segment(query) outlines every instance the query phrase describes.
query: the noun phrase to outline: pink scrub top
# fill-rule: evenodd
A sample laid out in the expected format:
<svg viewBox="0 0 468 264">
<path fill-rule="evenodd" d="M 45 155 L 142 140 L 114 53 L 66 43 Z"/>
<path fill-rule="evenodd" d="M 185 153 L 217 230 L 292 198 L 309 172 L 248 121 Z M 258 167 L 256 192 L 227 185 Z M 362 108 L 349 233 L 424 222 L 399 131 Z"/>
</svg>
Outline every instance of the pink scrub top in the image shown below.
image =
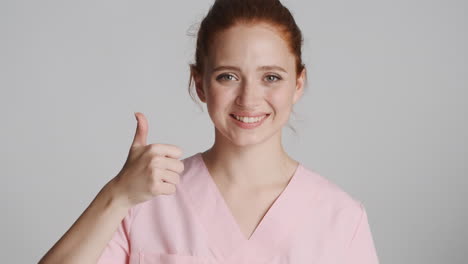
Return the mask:
<svg viewBox="0 0 468 264">
<path fill-rule="evenodd" d="M 208 171 L 200 152 L 182 160 L 185 168 L 176 187 L 176 193 L 169 195 L 159 195 L 130 209 L 101 255 L 98 264 L 157 264 L 222 264 L 306 264 L 378 264 L 378 259 L 365 209 L 362 203 L 352 197 L 330 181 L 299 163 L 293 176 L 286 187 L 267 212 L 250 238 L 246 239 Z"/>
</svg>

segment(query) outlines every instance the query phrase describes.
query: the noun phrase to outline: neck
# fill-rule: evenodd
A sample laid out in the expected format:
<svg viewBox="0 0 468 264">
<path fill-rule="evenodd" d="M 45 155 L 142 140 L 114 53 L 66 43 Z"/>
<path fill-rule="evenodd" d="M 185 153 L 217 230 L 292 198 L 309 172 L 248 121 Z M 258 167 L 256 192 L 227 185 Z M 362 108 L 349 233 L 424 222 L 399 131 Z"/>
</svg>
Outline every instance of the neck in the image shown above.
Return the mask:
<svg viewBox="0 0 468 264">
<path fill-rule="evenodd" d="M 298 162 L 289 157 L 282 146 L 280 134 L 273 136 L 263 142 L 252 145 L 233 145 L 231 141 L 227 142 L 225 138 L 216 131 L 216 139 L 214 145 L 209 149 L 202 153 L 203 159 L 210 173 L 214 180 L 227 187 L 247 189 L 271 186 L 282 186 L 288 183 L 297 167 Z"/>
</svg>

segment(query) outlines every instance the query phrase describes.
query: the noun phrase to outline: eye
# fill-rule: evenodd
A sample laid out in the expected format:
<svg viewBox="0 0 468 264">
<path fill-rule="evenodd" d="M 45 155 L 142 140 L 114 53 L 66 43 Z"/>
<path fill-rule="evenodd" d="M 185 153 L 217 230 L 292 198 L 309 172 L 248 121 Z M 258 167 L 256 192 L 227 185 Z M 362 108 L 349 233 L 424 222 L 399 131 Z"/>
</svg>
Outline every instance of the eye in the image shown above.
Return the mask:
<svg viewBox="0 0 468 264">
<path fill-rule="evenodd" d="M 223 74 L 219 75 L 216 79 L 217 80 L 234 80 L 232 79 L 227 79 L 224 77 L 230 77 L 235 78 L 234 75 L 230 74 Z"/>
<path fill-rule="evenodd" d="M 267 75 L 267 78 L 269 78 L 269 82 L 273 82 L 281 80 L 281 77 L 280 77 L 276 75 Z M 276 77 L 276 81 L 275 79 Z"/>
</svg>

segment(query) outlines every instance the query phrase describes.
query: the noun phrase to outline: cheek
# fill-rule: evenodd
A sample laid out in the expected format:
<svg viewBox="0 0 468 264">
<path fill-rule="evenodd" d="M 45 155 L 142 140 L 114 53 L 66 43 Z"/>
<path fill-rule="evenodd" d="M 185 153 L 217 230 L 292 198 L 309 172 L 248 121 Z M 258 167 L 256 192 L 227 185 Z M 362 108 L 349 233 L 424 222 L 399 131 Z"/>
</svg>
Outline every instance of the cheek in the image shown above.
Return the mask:
<svg viewBox="0 0 468 264">
<path fill-rule="evenodd" d="M 275 108 L 282 109 L 282 110 L 290 108 L 292 104 L 292 100 L 293 96 L 289 90 L 285 88 L 286 89 L 281 89 L 276 91 L 273 93 L 269 94 L 270 101 Z"/>
<path fill-rule="evenodd" d="M 231 103 L 230 95 L 227 93 L 215 88 L 210 90 L 207 95 L 207 106 L 208 110 L 212 113 L 212 116 L 224 115 L 228 108 Z"/>
<path fill-rule="evenodd" d="M 225 106 L 228 101 L 229 101 L 229 97 L 226 93 L 218 92 L 214 92 L 210 94 L 210 102 L 212 105 L 212 106 L 217 108 L 223 106 Z"/>
</svg>

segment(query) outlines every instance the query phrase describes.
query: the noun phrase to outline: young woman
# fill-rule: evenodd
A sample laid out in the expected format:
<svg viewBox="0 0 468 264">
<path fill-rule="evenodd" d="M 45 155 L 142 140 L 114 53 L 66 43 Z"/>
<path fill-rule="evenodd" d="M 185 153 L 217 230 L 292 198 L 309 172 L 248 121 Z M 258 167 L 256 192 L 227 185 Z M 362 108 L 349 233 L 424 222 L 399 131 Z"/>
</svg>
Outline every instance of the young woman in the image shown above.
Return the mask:
<svg viewBox="0 0 468 264">
<path fill-rule="evenodd" d="M 378 260 L 364 206 L 330 181 L 304 166 L 286 153 L 282 145 L 282 129 L 288 120 L 294 104 L 300 99 L 305 87 L 306 70 L 301 58 L 302 35 L 289 11 L 277 0 L 217 0 L 201 24 L 197 38 L 195 63 L 191 64 L 190 89 L 193 79 L 198 97 L 206 105 L 215 129 L 215 140 L 212 148 L 180 160 L 183 151 L 177 146 L 166 144 L 147 144 L 148 123 L 143 113 L 136 113 L 137 129 L 126 163 L 119 174 L 106 185 L 76 222 L 43 258 L 40 263 L 110 263 L 114 264 L 137 263 L 254 263 L 377 264 Z"/>
</svg>

